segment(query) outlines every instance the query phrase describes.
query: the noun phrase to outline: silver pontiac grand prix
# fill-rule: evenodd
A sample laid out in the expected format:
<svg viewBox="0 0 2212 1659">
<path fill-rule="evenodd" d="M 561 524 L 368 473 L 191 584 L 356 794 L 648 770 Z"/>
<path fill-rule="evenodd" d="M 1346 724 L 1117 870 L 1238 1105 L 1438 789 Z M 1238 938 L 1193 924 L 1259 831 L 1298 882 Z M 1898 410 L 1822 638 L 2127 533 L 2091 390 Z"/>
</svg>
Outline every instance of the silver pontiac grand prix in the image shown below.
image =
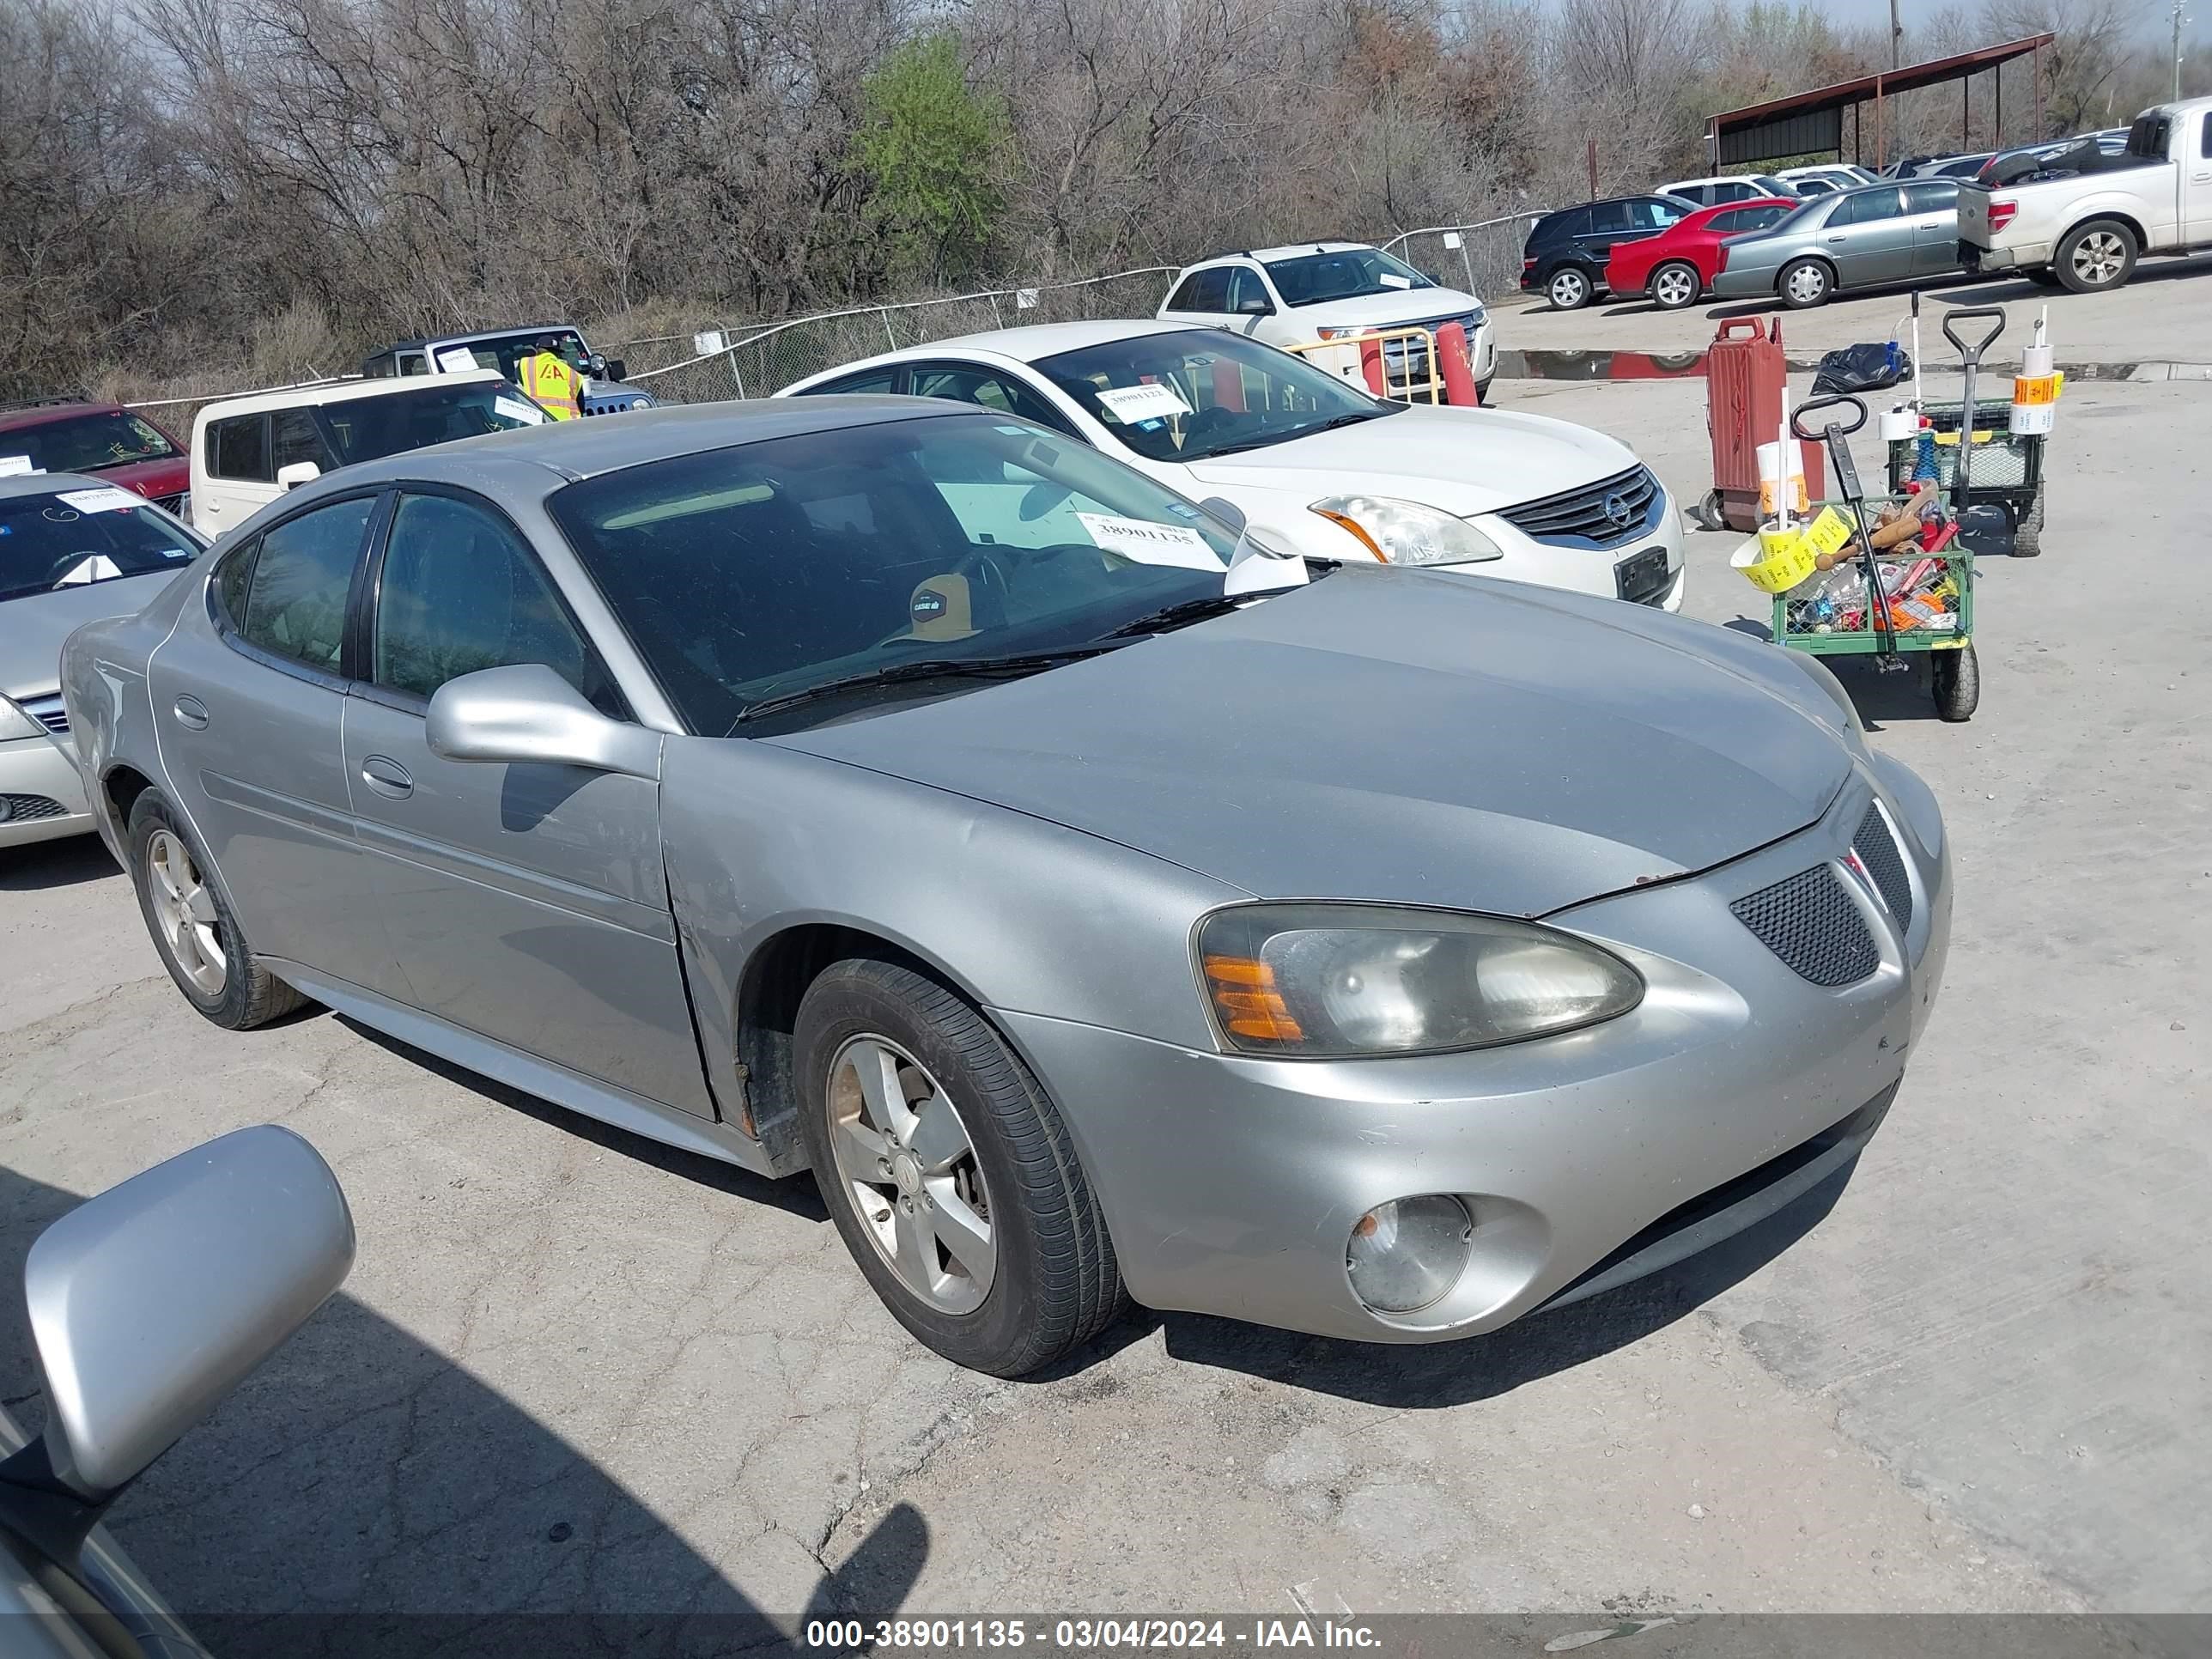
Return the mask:
<svg viewBox="0 0 2212 1659">
<path fill-rule="evenodd" d="M 179 989 L 209 1019 L 244 1030 L 312 1000 L 430 1053 L 647 1137 L 776 1176 L 810 1168 L 857 1265 L 911 1333 L 963 1365 L 1019 1375 L 1084 1344 L 1133 1300 L 1357 1340 L 1417 1343 L 1476 1334 L 1661 1268 L 1772 1212 L 1855 1158 L 1890 1105 L 1942 974 L 1951 908 L 1945 832 L 1929 789 L 1867 746 L 1843 689 L 1810 659 L 1623 602 L 1372 565 L 1284 568 L 1256 597 L 1236 528 L 1067 437 L 958 404 L 850 398 L 656 410 L 428 447 L 344 470 L 295 491 L 227 537 L 137 616 L 85 627 L 64 647 L 64 695 L 96 812 Z"/>
</svg>

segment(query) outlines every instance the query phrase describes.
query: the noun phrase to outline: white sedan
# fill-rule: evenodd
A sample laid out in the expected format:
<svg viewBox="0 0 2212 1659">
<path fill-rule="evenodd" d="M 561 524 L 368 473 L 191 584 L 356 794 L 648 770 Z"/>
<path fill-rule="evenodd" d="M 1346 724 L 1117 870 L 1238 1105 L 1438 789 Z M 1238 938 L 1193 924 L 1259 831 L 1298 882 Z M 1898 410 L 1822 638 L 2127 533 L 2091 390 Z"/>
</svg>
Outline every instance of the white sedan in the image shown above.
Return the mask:
<svg viewBox="0 0 2212 1659">
<path fill-rule="evenodd" d="M 1149 321 L 1105 321 L 996 331 L 887 354 L 795 382 L 775 395 L 908 394 L 969 402 L 1054 430 L 1135 467 L 1193 500 L 1218 496 L 1237 507 L 1258 540 L 1309 556 L 1424 565 L 1680 609 L 1684 555 L 1679 517 L 1662 484 L 1625 445 L 1596 431 L 1547 417 L 1496 410 L 1380 401 L 1295 356 L 1225 331 Z"/>
</svg>

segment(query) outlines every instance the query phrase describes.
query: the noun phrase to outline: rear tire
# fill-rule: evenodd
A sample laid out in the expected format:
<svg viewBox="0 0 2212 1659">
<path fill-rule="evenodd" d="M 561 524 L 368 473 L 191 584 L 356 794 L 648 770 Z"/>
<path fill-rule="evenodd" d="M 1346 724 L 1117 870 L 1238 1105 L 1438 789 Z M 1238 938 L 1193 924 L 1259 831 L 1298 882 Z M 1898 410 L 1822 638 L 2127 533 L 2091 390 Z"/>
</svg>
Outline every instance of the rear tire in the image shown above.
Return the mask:
<svg viewBox="0 0 2212 1659">
<path fill-rule="evenodd" d="M 1825 261 L 1817 258 L 1802 258 L 1785 265 L 1778 276 L 1777 292 L 1784 305 L 1793 309 L 1812 308 L 1826 303 L 1836 288 L 1834 272 Z"/>
<path fill-rule="evenodd" d="M 1556 270 L 1548 280 L 1547 292 L 1554 309 L 1564 311 L 1577 310 L 1587 306 L 1594 296 L 1595 286 L 1589 274 L 1578 266 L 1566 265 Z"/>
<path fill-rule="evenodd" d="M 1703 280 L 1696 267 L 1687 261 L 1670 260 L 1659 265 L 1652 274 L 1646 291 L 1654 304 L 1662 310 L 1680 310 L 1693 306 L 1703 295 Z"/>
<path fill-rule="evenodd" d="M 1960 647 L 1929 653 L 1933 701 L 1940 719 L 1949 723 L 1970 720 L 1978 704 L 1979 684 L 1978 659 L 1971 641 Z"/>
<path fill-rule="evenodd" d="M 1038 1080 L 977 1010 L 944 986 L 901 964 L 855 957 L 831 964 L 807 988 L 796 1019 L 794 1056 L 802 1133 L 823 1200 L 856 1264 L 899 1323 L 934 1352 L 967 1368 L 1009 1378 L 1035 1371 L 1087 1342 L 1121 1316 L 1126 1304 L 1115 1251 L 1064 1125 Z"/>
<path fill-rule="evenodd" d="M 2132 272 L 2140 252 L 2134 235 L 2125 225 L 2109 218 L 2089 221 L 2069 234 L 2058 245 L 2052 269 L 2061 286 L 2074 293 L 2101 292 L 2121 286 Z"/>
<path fill-rule="evenodd" d="M 132 805 L 126 830 L 130 869 L 147 927 L 170 976 L 194 1008 L 210 1022 L 227 1030 L 245 1030 L 268 1023 L 303 1006 L 307 1000 L 260 964 L 218 888 L 207 879 L 208 860 L 182 818 L 161 794 L 150 788 L 141 793 Z"/>
<path fill-rule="evenodd" d="M 1702 529 L 1713 532 L 1727 529 L 1724 497 L 1717 488 L 1708 491 L 1692 511 L 1692 516 Z"/>
<path fill-rule="evenodd" d="M 2011 548 L 2011 556 L 2019 558 L 2033 558 L 2040 556 L 2040 533 L 2044 522 L 2044 494 L 2039 485 L 2030 507 L 2020 518 L 2015 526 Z"/>
</svg>

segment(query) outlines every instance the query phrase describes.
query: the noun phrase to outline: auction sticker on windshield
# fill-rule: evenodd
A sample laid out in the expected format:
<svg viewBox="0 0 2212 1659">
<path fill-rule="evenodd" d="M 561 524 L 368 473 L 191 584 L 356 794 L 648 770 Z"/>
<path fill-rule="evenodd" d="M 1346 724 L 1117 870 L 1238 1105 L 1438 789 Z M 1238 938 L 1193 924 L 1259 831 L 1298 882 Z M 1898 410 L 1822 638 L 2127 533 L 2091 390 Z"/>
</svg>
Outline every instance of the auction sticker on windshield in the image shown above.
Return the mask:
<svg viewBox="0 0 2212 1659">
<path fill-rule="evenodd" d="M 1218 572 L 1226 568 L 1199 530 L 1185 526 L 1171 526 L 1111 515 L 1079 512 L 1075 514 L 1092 542 L 1103 550 L 1142 563 Z"/>
<path fill-rule="evenodd" d="M 34 473 L 43 470 L 33 467 L 27 455 L 0 456 L 0 477 L 27 475 Z"/>
<path fill-rule="evenodd" d="M 1190 408 L 1173 386 L 1163 383 L 1147 383 L 1127 387 L 1102 389 L 1096 395 L 1106 412 L 1121 424 L 1134 424 L 1141 421 L 1190 414 Z"/>
<path fill-rule="evenodd" d="M 537 408 L 508 398 L 495 396 L 493 401 L 493 406 L 495 412 L 510 419 L 526 424 L 543 424 L 545 417 Z"/>
<path fill-rule="evenodd" d="M 131 510 L 144 504 L 143 498 L 128 490 L 111 486 L 97 489 L 58 492 L 57 500 L 82 514 Z"/>
</svg>

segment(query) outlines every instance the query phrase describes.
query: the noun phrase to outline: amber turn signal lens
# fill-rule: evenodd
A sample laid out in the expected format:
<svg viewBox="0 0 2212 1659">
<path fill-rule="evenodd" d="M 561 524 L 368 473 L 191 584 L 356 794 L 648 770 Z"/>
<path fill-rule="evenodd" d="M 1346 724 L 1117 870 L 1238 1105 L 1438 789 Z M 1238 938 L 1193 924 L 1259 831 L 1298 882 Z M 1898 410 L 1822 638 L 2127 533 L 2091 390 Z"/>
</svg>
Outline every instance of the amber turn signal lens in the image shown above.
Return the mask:
<svg viewBox="0 0 2212 1659">
<path fill-rule="evenodd" d="M 1273 968 L 1267 963 L 1251 958 L 1209 955 L 1202 959 L 1209 991 L 1225 1029 L 1231 1036 L 1255 1040 L 1297 1042 L 1305 1035 L 1277 991 Z"/>
<path fill-rule="evenodd" d="M 1389 562 L 1387 557 L 1371 535 L 1354 520 L 1345 514 L 1317 507 L 1313 510 L 1320 515 L 1338 524 L 1369 549 L 1379 562 Z"/>
</svg>

